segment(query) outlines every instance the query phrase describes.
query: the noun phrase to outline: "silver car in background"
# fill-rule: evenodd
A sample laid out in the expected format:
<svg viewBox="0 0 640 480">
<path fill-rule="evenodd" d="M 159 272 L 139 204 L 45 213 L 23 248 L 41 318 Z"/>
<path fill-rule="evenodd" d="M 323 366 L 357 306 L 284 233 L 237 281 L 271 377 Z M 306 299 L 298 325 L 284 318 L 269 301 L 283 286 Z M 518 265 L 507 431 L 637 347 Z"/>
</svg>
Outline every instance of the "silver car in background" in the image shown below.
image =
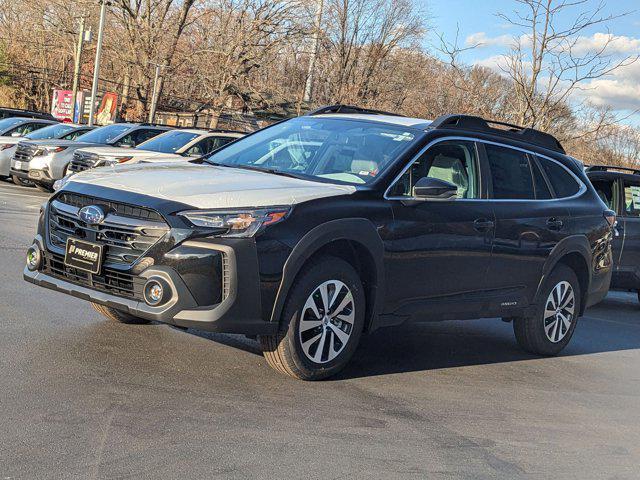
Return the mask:
<svg viewBox="0 0 640 480">
<path fill-rule="evenodd" d="M 27 134 L 23 137 L 0 137 L 0 177 L 5 178 L 10 176 L 11 162 L 16 151 L 18 145 L 21 141 L 53 139 L 75 140 L 79 136 L 93 129 L 93 127 L 68 123 L 57 123 L 39 129 Z M 13 182 L 19 185 L 27 185 L 31 183 L 27 180 L 18 177 L 14 177 Z M 18 165 L 19 170 L 22 165 Z"/>
<path fill-rule="evenodd" d="M 170 127 L 148 124 L 124 123 L 118 123 L 95 129 L 78 137 L 76 141 L 66 140 L 37 140 L 20 142 L 13 157 L 10 173 L 20 178 L 32 181 L 38 189 L 45 191 L 51 191 L 54 183 L 65 176 L 75 151 L 80 148 L 95 146 L 120 146 L 133 147 L 161 133 L 171 129 Z"/>
</svg>

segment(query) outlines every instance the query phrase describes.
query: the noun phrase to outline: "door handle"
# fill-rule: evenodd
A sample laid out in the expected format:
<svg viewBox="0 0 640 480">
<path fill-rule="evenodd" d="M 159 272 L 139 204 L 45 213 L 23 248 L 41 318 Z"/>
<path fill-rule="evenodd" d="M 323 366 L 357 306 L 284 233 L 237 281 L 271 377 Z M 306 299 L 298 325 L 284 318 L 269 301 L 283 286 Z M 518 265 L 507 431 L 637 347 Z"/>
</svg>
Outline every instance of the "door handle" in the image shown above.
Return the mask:
<svg viewBox="0 0 640 480">
<path fill-rule="evenodd" d="M 479 218 L 481 219 L 476 219 L 473 223 L 475 229 L 480 232 L 485 232 L 489 230 L 494 227 L 495 223 L 492 221 L 485 218 Z"/>
<path fill-rule="evenodd" d="M 563 221 L 554 217 L 551 218 L 547 220 L 547 225 L 549 229 L 554 230 L 560 230 L 563 226 Z"/>
</svg>

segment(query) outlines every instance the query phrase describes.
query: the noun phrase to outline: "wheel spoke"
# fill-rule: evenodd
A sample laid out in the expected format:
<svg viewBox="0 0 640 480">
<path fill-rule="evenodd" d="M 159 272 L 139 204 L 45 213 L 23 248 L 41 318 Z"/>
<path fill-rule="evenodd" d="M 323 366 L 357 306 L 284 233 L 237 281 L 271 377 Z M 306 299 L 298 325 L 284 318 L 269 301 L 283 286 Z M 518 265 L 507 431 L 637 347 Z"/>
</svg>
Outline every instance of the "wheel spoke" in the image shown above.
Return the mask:
<svg viewBox="0 0 640 480">
<path fill-rule="evenodd" d="M 338 298 L 340 293 L 345 285 L 341 282 L 335 282 L 334 285 L 334 291 L 329 302 L 329 307 L 327 308 L 331 309 L 335 303 Z"/>
<path fill-rule="evenodd" d="M 304 318 L 304 316 L 307 310 L 311 310 L 316 317 L 316 318 L 321 319 L 322 317 L 317 307 L 317 305 L 313 295 L 311 295 L 307 300 L 304 307 L 303 308 L 302 318 Z"/>
<path fill-rule="evenodd" d="M 552 338 L 551 331 L 553 327 L 557 324 L 557 319 L 554 319 L 553 321 L 548 324 L 544 326 L 545 332 L 546 333 L 548 338 Z"/>
<path fill-rule="evenodd" d="M 323 334 L 324 333 L 318 333 L 318 334 L 309 339 L 302 343 L 302 346 L 304 350 L 308 353 L 309 349 Z"/>
<path fill-rule="evenodd" d="M 328 287 L 328 282 L 324 282 L 319 288 L 321 297 L 322 298 L 324 314 L 326 314 L 329 312 L 329 308 Z"/>
<path fill-rule="evenodd" d="M 341 330 L 340 328 L 332 324 L 329 324 L 329 325 L 331 329 L 336 335 L 342 343 L 342 344 L 346 344 L 347 340 L 348 340 L 350 335 Z"/>
<path fill-rule="evenodd" d="M 317 327 L 322 325 L 322 320 L 309 320 L 301 319 L 300 329 L 300 333 L 302 334 L 311 329 L 317 328 Z"/>
<path fill-rule="evenodd" d="M 324 350 L 324 346 L 326 341 L 326 336 L 327 330 L 323 328 L 321 336 L 315 353 L 313 359 L 315 362 L 320 363 L 322 359 L 322 355 Z"/>
<path fill-rule="evenodd" d="M 570 319 L 566 316 L 564 314 L 560 313 L 559 316 L 565 328 L 565 334 L 567 330 L 568 331 L 569 328 L 571 323 Z"/>
<path fill-rule="evenodd" d="M 333 318 L 344 311 L 344 310 L 353 300 L 351 293 L 350 292 L 345 295 L 345 296 L 340 304 L 331 313 L 331 318 Z"/>
</svg>

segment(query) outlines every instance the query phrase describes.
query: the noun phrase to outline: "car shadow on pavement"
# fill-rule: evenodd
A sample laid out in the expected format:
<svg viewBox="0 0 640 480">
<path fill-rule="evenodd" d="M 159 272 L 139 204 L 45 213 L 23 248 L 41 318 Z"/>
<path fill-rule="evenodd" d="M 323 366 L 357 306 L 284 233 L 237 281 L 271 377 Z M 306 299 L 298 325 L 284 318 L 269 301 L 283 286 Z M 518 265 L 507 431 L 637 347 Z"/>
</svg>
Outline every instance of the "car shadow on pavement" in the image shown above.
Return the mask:
<svg viewBox="0 0 640 480">
<path fill-rule="evenodd" d="M 359 348 L 348 367 L 336 376 L 335 380 L 410 372 L 545 358 L 527 353 L 520 349 L 516 341 L 511 324 L 498 319 L 476 320 L 413 324 L 379 330 L 363 337 Z M 591 308 L 580 320 L 573 338 L 560 356 L 572 356 L 640 348 L 640 307 L 635 294 L 614 292 L 601 303 Z"/>
<path fill-rule="evenodd" d="M 524 352 L 516 342 L 511 324 L 497 319 L 467 320 L 412 324 L 381 329 L 363 336 L 358 350 L 345 370 L 329 380 L 338 380 L 419 371 L 509 362 L 545 358 Z M 586 315 L 580 319 L 577 329 L 570 343 L 560 356 L 572 356 L 640 348 L 640 307 L 635 294 L 612 292 L 604 301 L 588 310 Z M 243 336 L 212 333 L 189 329 L 190 334 L 250 353 L 262 355 L 258 343 Z"/>
</svg>

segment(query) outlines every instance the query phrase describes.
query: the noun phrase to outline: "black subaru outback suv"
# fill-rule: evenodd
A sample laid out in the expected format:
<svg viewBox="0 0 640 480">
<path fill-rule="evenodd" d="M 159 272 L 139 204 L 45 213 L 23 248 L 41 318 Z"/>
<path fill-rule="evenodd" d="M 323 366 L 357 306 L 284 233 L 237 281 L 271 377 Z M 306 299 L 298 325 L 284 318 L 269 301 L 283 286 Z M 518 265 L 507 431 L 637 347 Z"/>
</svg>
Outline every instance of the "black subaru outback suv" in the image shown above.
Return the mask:
<svg viewBox="0 0 640 480">
<path fill-rule="evenodd" d="M 587 170 L 587 174 L 598 194 L 607 206 L 617 214 L 617 220 L 612 241 L 613 259 L 613 271 L 611 287 L 615 289 L 636 291 L 640 301 L 640 171 L 629 168 L 610 166 L 589 166 Z"/>
<path fill-rule="evenodd" d="M 568 156 L 555 138 L 544 133 L 460 115 L 443 116 L 433 122 L 345 106 L 332 106 L 264 129 L 239 140 L 194 163 L 119 166 L 102 168 L 75 175 L 43 207 L 34 243 L 28 250 L 24 276 L 29 282 L 86 299 L 106 317 L 123 322 L 158 321 L 184 327 L 257 336 L 269 364 L 279 371 L 304 380 L 332 376 L 347 364 L 364 332 L 412 321 L 498 317 L 513 321 L 516 339 L 528 351 L 544 355 L 556 355 L 567 345 L 585 308 L 606 296 L 611 278 L 611 240 L 614 215 L 599 198 L 579 163 Z"/>
</svg>

